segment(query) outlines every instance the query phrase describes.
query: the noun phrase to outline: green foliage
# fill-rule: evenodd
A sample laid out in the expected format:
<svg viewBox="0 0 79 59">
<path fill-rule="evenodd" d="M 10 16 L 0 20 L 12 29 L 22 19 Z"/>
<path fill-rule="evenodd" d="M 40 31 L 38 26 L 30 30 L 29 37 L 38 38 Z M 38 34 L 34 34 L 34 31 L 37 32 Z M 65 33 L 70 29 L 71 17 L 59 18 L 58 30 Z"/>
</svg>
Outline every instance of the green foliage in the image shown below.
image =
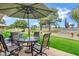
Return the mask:
<svg viewBox="0 0 79 59">
<path fill-rule="evenodd" d="M 23 33 L 23 37 L 22 35 L 23 38 L 28 38 L 28 36 L 29 38 L 28 33 Z M 32 34 L 29 35 L 32 36 Z"/>
<path fill-rule="evenodd" d="M 10 32 L 9 31 L 5 31 L 2 33 L 4 38 L 8 38 L 10 36 Z"/>
<path fill-rule="evenodd" d="M 12 27 L 23 28 L 23 29 L 27 27 L 27 22 L 24 20 L 17 20 L 17 21 L 10 25 L 10 27 Z"/>
<path fill-rule="evenodd" d="M 35 27 L 31 27 L 31 31 L 33 34 L 36 30 L 36 28 Z"/>
<path fill-rule="evenodd" d="M 21 37 L 26 38 L 28 37 L 28 34 L 27 33 L 23 33 L 23 36 Z"/>
<path fill-rule="evenodd" d="M 77 9 L 72 10 L 71 15 L 73 19 L 78 20 L 79 20 L 79 8 L 75 8 Z"/>
<path fill-rule="evenodd" d="M 77 21 L 79 27 L 79 8 L 75 8 L 77 9 L 73 9 L 71 12 L 71 17 Z"/>
<path fill-rule="evenodd" d="M 50 25 L 51 21 L 55 21 L 58 17 L 58 13 L 56 12 L 59 10 L 52 8 L 52 12 L 53 11 L 50 15 L 46 16 L 48 17 L 40 18 L 40 30 L 42 30 L 42 25 L 47 25 L 48 23 L 49 27 L 49 31 L 50 29 Z"/>
</svg>

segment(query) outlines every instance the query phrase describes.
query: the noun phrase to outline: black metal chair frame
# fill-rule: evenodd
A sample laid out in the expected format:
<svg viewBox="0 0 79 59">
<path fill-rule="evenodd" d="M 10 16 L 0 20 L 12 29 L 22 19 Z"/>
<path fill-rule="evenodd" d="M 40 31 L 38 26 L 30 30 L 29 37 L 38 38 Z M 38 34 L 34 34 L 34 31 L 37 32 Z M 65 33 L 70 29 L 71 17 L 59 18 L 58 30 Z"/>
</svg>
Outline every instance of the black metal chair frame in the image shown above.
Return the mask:
<svg viewBox="0 0 79 59">
<path fill-rule="evenodd" d="M 42 55 L 43 54 L 47 56 L 47 54 L 43 52 L 47 49 L 49 49 L 49 45 L 50 33 L 46 33 L 48 34 L 44 34 L 42 43 L 40 45 L 36 44 L 33 44 L 32 49 L 32 51 L 33 49 L 32 54 L 34 50 L 37 54 L 33 55 L 35 56 L 38 55 Z M 45 36 L 48 36 L 47 42 L 47 46 L 45 47 L 43 46 L 45 38 Z M 34 47 L 34 45 L 40 46 L 41 47 L 40 50 Z M 42 49 L 45 48 L 44 50 Z M 36 50 L 35 51 L 35 49 L 36 49 Z"/>
<path fill-rule="evenodd" d="M 19 54 L 13 53 L 15 50 L 19 50 L 20 51 L 19 47 L 11 51 L 8 50 L 8 46 L 6 44 L 4 40 L 3 35 L 0 34 L 0 42 L 2 43 L 4 50 L 5 56 L 7 56 L 7 51 L 8 52 L 10 53 L 8 56 L 13 55 L 17 55 Z"/>
</svg>

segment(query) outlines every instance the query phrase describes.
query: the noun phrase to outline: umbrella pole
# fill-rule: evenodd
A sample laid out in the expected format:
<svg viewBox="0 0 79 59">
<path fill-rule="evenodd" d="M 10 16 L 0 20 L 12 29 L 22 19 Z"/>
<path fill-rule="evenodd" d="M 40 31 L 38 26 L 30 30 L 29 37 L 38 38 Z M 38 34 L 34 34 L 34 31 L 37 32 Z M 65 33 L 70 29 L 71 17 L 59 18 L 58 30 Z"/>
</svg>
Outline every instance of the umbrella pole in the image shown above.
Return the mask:
<svg viewBox="0 0 79 59">
<path fill-rule="evenodd" d="M 30 29 L 29 25 L 30 27 L 29 20 L 29 12 L 27 12 L 27 16 L 28 22 L 28 35 L 30 41 Z"/>
</svg>

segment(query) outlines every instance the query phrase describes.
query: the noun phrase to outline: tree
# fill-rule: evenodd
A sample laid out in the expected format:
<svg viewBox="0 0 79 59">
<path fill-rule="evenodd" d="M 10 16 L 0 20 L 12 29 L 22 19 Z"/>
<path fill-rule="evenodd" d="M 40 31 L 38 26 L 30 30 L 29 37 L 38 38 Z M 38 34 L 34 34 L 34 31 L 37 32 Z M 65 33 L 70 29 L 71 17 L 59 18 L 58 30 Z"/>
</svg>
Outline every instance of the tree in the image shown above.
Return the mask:
<svg viewBox="0 0 79 59">
<path fill-rule="evenodd" d="M 24 20 L 18 20 L 9 26 L 13 27 L 22 28 L 23 29 L 27 27 L 27 22 Z"/>
<path fill-rule="evenodd" d="M 35 32 L 38 26 L 36 25 L 32 25 L 31 30 L 31 32 Z"/>
<path fill-rule="evenodd" d="M 35 25 L 32 25 L 32 28 L 37 28 L 39 26 Z"/>
<path fill-rule="evenodd" d="M 45 25 L 46 25 L 46 23 L 44 19 L 46 18 L 40 18 L 40 23 L 39 21 L 40 26 L 40 30 L 42 30 L 42 26 Z"/>
<path fill-rule="evenodd" d="M 65 28 L 69 28 L 69 22 L 68 24 L 67 19 L 65 19 Z"/>
<path fill-rule="evenodd" d="M 60 19 L 56 20 L 50 23 L 52 24 L 56 27 L 54 28 L 60 28 L 60 25 L 57 23 L 62 21 L 60 20 L 62 19 L 58 20 Z"/>
<path fill-rule="evenodd" d="M 5 20 L 4 19 L 0 19 L 0 24 L 5 24 Z"/>
<path fill-rule="evenodd" d="M 79 8 L 75 8 L 77 9 L 73 9 L 71 12 L 71 17 L 77 21 L 78 25 L 79 28 Z"/>
<path fill-rule="evenodd" d="M 52 23 L 50 22 L 57 19 L 58 15 L 57 11 L 59 10 L 52 8 L 52 12 L 53 11 L 51 14 L 44 18 L 40 19 L 40 24 L 41 28 L 43 24 L 44 25 L 48 24 L 49 28 L 49 32 L 51 28 L 50 24 Z"/>
<path fill-rule="evenodd" d="M 58 10 L 53 8 L 52 9 L 53 12 L 47 17 L 47 20 L 46 20 L 49 27 L 49 32 L 51 28 L 51 23 L 52 21 L 56 21 L 58 17 L 58 12 L 57 14 Z"/>
</svg>

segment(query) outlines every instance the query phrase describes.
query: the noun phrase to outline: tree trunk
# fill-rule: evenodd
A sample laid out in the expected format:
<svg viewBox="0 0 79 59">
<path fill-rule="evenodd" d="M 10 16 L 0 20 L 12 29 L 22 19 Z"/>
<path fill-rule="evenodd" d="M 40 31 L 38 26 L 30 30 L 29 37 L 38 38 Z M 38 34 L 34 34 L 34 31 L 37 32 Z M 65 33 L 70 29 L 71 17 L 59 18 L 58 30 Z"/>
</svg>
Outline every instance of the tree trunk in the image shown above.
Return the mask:
<svg viewBox="0 0 79 59">
<path fill-rule="evenodd" d="M 42 25 L 40 25 L 40 30 L 42 30 Z"/>
<path fill-rule="evenodd" d="M 42 34 L 42 25 L 40 23 L 40 30 Z"/>
<path fill-rule="evenodd" d="M 48 23 L 49 27 L 49 33 L 51 30 L 50 22 Z"/>
<path fill-rule="evenodd" d="M 77 20 L 77 24 L 78 26 L 77 27 L 79 28 L 79 20 Z"/>
</svg>

